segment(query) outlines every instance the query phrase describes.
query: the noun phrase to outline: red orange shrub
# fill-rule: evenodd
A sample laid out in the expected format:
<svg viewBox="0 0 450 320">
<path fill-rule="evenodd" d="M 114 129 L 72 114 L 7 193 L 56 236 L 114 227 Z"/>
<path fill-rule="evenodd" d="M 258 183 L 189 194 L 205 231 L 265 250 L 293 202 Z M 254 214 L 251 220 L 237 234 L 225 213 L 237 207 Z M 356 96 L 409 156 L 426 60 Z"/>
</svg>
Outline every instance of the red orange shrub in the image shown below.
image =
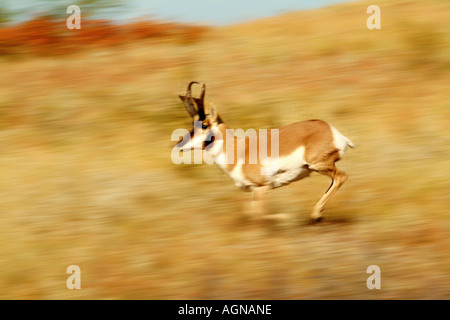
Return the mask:
<svg viewBox="0 0 450 320">
<path fill-rule="evenodd" d="M 170 39 L 187 43 L 197 42 L 201 40 L 208 28 L 203 26 L 186 25 L 174 23 L 151 21 L 137 21 L 119 25 L 107 20 L 82 20 L 81 29 L 69 30 L 66 25 L 66 21 L 53 19 L 52 17 L 41 16 L 14 26 L 0 28 L 0 55 L 31 54 L 51 55 L 58 54 L 65 54 L 87 48 L 91 48 L 120 45 L 138 40 L 151 39 Z"/>
</svg>

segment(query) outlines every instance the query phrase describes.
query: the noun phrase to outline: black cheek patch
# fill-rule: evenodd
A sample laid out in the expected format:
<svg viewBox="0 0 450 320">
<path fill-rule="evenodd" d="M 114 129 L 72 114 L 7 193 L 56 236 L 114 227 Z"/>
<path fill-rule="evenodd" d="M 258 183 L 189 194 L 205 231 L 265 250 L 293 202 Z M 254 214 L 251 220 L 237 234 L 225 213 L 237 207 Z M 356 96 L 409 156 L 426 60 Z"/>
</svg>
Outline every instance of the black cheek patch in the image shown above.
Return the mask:
<svg viewBox="0 0 450 320">
<path fill-rule="evenodd" d="M 203 147 L 204 149 L 206 148 L 214 142 L 215 138 L 214 134 L 211 132 L 210 132 L 204 141 Z"/>
</svg>

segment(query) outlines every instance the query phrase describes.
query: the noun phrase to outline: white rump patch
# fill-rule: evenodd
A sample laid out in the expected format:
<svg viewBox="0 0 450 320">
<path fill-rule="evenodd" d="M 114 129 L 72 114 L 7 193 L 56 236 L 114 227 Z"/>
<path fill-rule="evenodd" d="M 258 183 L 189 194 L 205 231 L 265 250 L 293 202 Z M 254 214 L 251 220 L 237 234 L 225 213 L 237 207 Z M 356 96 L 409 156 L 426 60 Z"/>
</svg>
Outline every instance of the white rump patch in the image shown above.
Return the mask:
<svg viewBox="0 0 450 320">
<path fill-rule="evenodd" d="M 330 126 L 333 137 L 333 142 L 336 148 L 339 150 L 339 154 L 340 158 L 342 158 L 348 146 L 352 148 L 356 147 L 355 146 L 352 141 L 340 133 L 336 128 L 331 125 Z"/>
</svg>

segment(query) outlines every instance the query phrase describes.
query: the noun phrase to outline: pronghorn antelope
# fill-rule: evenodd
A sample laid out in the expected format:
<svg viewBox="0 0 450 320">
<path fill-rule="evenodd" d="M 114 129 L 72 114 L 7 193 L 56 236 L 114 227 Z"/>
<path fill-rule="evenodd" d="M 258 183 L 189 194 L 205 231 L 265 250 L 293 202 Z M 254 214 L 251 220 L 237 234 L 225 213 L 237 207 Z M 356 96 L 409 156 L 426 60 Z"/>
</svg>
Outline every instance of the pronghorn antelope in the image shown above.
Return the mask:
<svg viewBox="0 0 450 320">
<path fill-rule="evenodd" d="M 267 137 L 264 142 L 269 145 L 268 149 L 273 152 L 272 144 L 278 143 L 278 155 L 275 170 L 269 170 L 263 174 L 262 169 L 273 166 L 274 161 L 265 161 L 255 155 L 261 150 L 264 139 L 259 135 L 241 137 L 234 134 L 224 123 L 213 104 L 206 106 L 204 102 L 205 88 L 204 84 L 199 98 L 192 97 L 191 90 L 192 85 L 199 83 L 192 80 L 187 87 L 186 96 L 179 95 L 189 114 L 197 125 L 184 137 L 176 144 L 176 151 L 189 151 L 195 149 L 206 149 L 221 169 L 233 179 L 236 185 L 244 190 L 253 192 L 252 203 L 253 210 L 264 211 L 261 203 L 267 190 L 273 189 L 307 177 L 314 171 L 330 177 L 332 181 L 330 186 L 314 207 L 311 217 L 314 221 L 319 221 L 322 217 L 322 211 L 326 203 L 347 179 L 347 175 L 342 171 L 338 170 L 335 163 L 341 159 L 347 147 L 353 148 L 354 144 L 331 125 L 321 120 L 310 120 L 293 123 L 277 130 L 278 137 L 271 131 L 267 132 Z M 256 148 L 252 148 L 252 141 L 256 143 Z M 238 145 L 243 146 L 243 150 L 239 151 Z M 252 162 L 252 157 L 257 160 Z"/>
</svg>

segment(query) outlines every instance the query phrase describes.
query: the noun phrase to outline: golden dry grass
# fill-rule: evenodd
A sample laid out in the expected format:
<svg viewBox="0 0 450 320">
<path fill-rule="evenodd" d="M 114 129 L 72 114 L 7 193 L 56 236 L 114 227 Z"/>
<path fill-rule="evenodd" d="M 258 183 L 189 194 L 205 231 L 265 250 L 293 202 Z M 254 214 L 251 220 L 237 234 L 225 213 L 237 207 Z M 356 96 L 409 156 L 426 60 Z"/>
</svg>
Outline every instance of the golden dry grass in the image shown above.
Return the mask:
<svg viewBox="0 0 450 320">
<path fill-rule="evenodd" d="M 450 223 L 448 181 L 450 174 L 450 9 L 448 1 L 378 1 L 382 11 L 382 29 L 370 31 L 365 27 L 367 2 L 357 2 L 304 12 L 298 12 L 229 27 L 213 28 L 202 41 L 182 44 L 169 41 L 139 41 L 116 48 L 95 49 L 57 57 L 1 58 L 0 91 L 0 299 L 315 299 L 450 299 Z M 318 118 L 328 121 L 356 143 L 357 149 L 349 150 L 338 166 L 349 174 L 349 180 L 326 206 L 326 222 L 314 226 L 306 223 L 313 205 L 328 186 L 328 179 L 317 175 L 272 192 L 270 203 L 273 212 L 295 213 L 297 218 L 278 224 L 255 224 L 242 219 L 242 207 L 251 195 L 239 191 L 217 167 L 205 165 L 175 165 L 171 162 L 172 130 L 191 126 L 190 121 L 177 96 L 191 79 L 207 83 L 207 100 L 214 101 L 227 124 L 233 128 L 274 128 L 299 120 Z M 81 290 L 66 289 L 66 268 L 73 264 L 81 266 Z M 375 264 L 381 267 L 381 290 L 366 289 L 366 268 Z"/>
</svg>

